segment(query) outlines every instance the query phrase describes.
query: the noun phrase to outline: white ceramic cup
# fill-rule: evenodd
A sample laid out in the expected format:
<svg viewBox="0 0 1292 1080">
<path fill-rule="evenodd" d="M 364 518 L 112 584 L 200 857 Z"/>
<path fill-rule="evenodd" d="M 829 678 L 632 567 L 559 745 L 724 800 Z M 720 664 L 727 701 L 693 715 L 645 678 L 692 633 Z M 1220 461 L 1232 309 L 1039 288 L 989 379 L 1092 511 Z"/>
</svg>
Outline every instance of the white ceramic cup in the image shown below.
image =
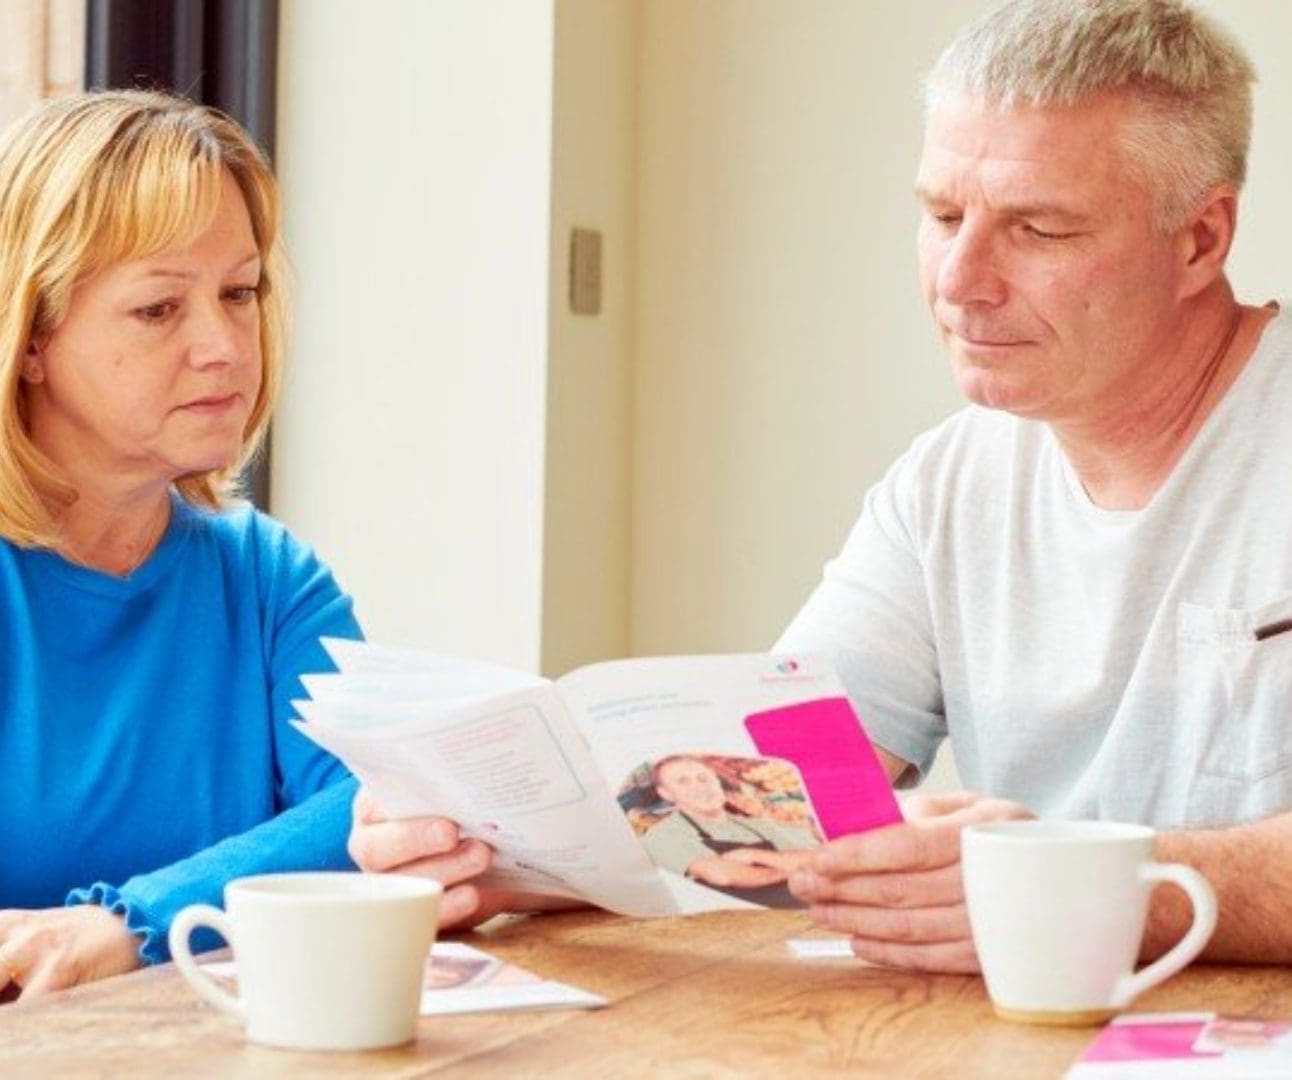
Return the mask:
<svg viewBox="0 0 1292 1080">
<path fill-rule="evenodd" d="M 962 835 L 962 861 L 967 907 L 978 957 L 995 1011 L 1004 1019 L 1045 1024 L 1081 1025 L 1104 1022 L 1140 994 L 1178 972 L 1199 954 L 1214 931 L 1217 914 L 1214 892 L 1204 877 L 1190 866 L 1153 862 L 1155 831 L 1146 826 L 1101 822 L 1016 821 L 967 826 Z M 1170 951 L 1140 971 L 1134 970 L 1144 934 L 1150 894 L 1157 884 L 1170 882 L 1182 888 L 1193 902 L 1194 918 L 1190 929 Z"/>
<path fill-rule="evenodd" d="M 249 1040 L 270 1046 L 324 1050 L 361 1050 L 403 1044 L 413 1039 L 419 1012 L 425 960 L 435 937 L 442 886 L 434 880 L 401 876 L 352 873 L 291 873 L 238 879 L 225 886 L 225 911 L 206 905 L 188 906 L 176 916 L 169 933 L 170 950 L 179 970 L 203 999 L 243 1020 Z M 214 929 L 229 943 L 237 963 L 238 995 L 228 993 L 194 961 L 188 938 L 198 926 Z"/>
</svg>

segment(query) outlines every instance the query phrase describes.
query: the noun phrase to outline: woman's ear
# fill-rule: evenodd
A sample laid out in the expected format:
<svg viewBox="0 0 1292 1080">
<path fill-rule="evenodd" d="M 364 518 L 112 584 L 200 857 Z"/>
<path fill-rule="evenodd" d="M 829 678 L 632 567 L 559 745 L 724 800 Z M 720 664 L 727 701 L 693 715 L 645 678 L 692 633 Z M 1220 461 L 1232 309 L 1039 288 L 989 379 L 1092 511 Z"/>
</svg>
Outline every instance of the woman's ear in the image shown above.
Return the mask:
<svg viewBox="0 0 1292 1080">
<path fill-rule="evenodd" d="M 21 376 L 24 381 L 30 384 L 37 384 L 43 382 L 45 377 L 44 356 L 42 346 L 34 339 L 28 346 L 24 357 Z"/>
</svg>

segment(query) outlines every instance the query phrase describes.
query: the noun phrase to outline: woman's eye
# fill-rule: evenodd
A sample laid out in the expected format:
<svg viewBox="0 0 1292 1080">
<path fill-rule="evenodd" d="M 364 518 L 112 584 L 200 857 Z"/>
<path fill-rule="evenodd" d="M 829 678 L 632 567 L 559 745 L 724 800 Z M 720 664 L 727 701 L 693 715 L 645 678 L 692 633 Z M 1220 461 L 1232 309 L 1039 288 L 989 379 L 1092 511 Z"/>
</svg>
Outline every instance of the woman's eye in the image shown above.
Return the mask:
<svg viewBox="0 0 1292 1080">
<path fill-rule="evenodd" d="M 175 311 L 178 305 L 174 301 L 166 300 L 136 308 L 134 313 L 138 318 L 147 323 L 157 323 L 163 321 Z"/>
<path fill-rule="evenodd" d="M 225 299 L 236 304 L 248 304 L 258 299 L 260 290 L 259 285 L 233 287 L 225 290 Z"/>
</svg>

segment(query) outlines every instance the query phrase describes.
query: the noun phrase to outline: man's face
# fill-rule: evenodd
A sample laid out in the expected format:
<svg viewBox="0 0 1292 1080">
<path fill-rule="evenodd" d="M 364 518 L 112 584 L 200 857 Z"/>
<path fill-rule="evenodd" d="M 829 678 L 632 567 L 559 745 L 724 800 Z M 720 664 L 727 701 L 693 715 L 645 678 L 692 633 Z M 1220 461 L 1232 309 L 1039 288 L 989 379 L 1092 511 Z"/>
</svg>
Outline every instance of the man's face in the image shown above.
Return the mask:
<svg viewBox="0 0 1292 1080">
<path fill-rule="evenodd" d="M 972 402 L 1047 421 L 1078 421 L 1098 418 L 1136 392 L 1157 350 L 1167 348 L 1181 291 L 1183 232 L 1167 236 L 1153 226 L 1150 194 L 1129 170 L 1118 138 L 1133 105 L 1127 98 L 1109 96 L 1075 107 L 997 111 L 963 98 L 948 97 L 930 116 L 916 185 L 923 211 L 919 234 L 921 283 L 962 391 Z"/>
</svg>

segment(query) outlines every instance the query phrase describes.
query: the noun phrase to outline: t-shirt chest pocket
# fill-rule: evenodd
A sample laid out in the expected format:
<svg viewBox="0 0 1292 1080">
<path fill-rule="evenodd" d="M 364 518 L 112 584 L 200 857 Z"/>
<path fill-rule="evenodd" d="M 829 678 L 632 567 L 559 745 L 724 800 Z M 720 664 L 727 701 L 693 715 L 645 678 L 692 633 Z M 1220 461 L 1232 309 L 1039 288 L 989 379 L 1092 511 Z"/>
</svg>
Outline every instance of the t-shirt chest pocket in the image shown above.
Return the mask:
<svg viewBox="0 0 1292 1080">
<path fill-rule="evenodd" d="M 1194 766 L 1200 775 L 1253 785 L 1241 798 L 1247 817 L 1270 814 L 1292 803 L 1292 597 L 1291 593 L 1265 605 L 1250 609 L 1217 609 L 1181 602 L 1177 618 L 1178 659 L 1177 720 L 1183 724 L 1194 749 Z M 1281 782 L 1275 782 L 1281 773 L 1290 774 Z"/>
</svg>

